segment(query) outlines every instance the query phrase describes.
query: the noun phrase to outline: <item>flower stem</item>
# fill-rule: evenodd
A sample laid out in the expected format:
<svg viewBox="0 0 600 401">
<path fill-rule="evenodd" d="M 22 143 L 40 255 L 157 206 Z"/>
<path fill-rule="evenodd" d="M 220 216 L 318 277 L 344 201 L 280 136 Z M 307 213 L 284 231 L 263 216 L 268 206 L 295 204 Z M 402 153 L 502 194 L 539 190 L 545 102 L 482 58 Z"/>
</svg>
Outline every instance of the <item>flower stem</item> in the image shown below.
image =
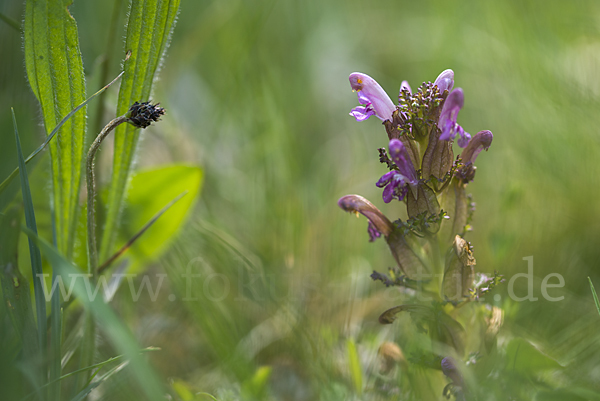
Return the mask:
<svg viewBox="0 0 600 401">
<path fill-rule="evenodd" d="M 88 273 L 95 279 L 97 274 L 98 258 L 95 230 L 95 189 L 94 160 L 95 156 L 102 142 L 108 135 L 112 131 L 119 125 L 128 120 L 127 116 L 121 116 L 114 119 L 107 124 L 93 142 L 87 154 L 86 164 L 87 202 L 87 220 L 88 242 Z"/>
<path fill-rule="evenodd" d="M 86 165 L 87 203 L 87 227 L 88 249 L 88 273 L 93 286 L 96 282 L 97 277 L 98 257 L 95 230 L 95 192 L 94 159 L 96 154 L 102 142 L 108 135 L 113 130 L 119 125 L 129 119 L 125 116 L 121 116 L 114 119 L 107 124 L 98 135 L 92 144 L 87 154 Z M 80 367 L 85 368 L 92 365 L 95 348 L 95 323 L 90 309 L 88 310 L 85 317 L 80 362 Z M 87 372 L 79 377 L 77 385 L 78 390 L 86 386 L 91 372 Z"/>
</svg>

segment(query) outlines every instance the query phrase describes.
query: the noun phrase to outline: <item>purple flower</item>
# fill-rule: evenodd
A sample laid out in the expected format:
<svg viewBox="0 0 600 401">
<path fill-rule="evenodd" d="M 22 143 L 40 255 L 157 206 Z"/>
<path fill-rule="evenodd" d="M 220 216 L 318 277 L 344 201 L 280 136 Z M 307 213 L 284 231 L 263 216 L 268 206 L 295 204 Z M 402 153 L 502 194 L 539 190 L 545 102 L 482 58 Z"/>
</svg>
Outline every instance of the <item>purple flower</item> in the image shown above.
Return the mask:
<svg viewBox="0 0 600 401">
<path fill-rule="evenodd" d="M 484 130 L 477 133 L 470 141 L 466 147 L 461 154 L 461 159 L 464 164 L 474 163 L 479 153 L 483 150 L 488 150 L 492 142 L 493 138 L 492 132 L 488 130 Z"/>
<path fill-rule="evenodd" d="M 338 203 L 339 207 L 348 212 L 351 212 L 356 214 L 360 213 L 369 219 L 368 232 L 371 243 L 383 235 L 387 238 L 391 234 L 394 229 L 394 226 L 385 215 L 370 202 L 366 199 L 358 195 L 348 195 L 339 199 Z"/>
<path fill-rule="evenodd" d="M 402 202 L 410 187 L 415 187 L 418 181 L 416 172 L 406 149 L 401 141 L 397 139 L 392 139 L 389 144 L 389 154 L 399 170 L 393 170 L 383 175 L 375 185 L 380 188 L 385 187 L 382 197 L 385 203 L 388 203 L 395 198 Z"/>
<path fill-rule="evenodd" d="M 386 93 L 374 79 L 365 74 L 355 72 L 349 75 L 349 79 L 352 89 L 357 92 L 359 103 L 364 106 L 358 106 L 352 109 L 349 114 L 357 119 L 357 121 L 363 121 L 374 115 L 383 121 L 392 120 L 392 114 L 397 108 Z"/>
<path fill-rule="evenodd" d="M 448 141 L 454 139 L 458 133 L 459 136 L 458 145 L 463 148 L 467 145 L 471 137 L 457 122 L 458 113 L 463 106 L 464 102 L 464 95 L 461 88 L 457 88 L 450 93 L 444 103 L 442 111 L 439 118 L 438 126 L 442 132 L 439 139 Z"/>
<path fill-rule="evenodd" d="M 436 79 L 434 83 L 438 87 L 440 95 L 446 90 L 451 91 L 453 87 L 454 83 L 454 73 L 452 69 L 447 69 L 442 72 Z"/>
</svg>

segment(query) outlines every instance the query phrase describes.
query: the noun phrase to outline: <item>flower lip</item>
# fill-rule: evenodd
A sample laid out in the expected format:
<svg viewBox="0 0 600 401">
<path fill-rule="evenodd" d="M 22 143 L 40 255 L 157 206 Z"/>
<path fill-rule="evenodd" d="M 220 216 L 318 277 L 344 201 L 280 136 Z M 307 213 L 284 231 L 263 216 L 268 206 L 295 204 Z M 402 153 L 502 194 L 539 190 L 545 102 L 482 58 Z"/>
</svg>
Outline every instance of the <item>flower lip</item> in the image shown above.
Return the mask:
<svg viewBox="0 0 600 401">
<path fill-rule="evenodd" d="M 391 120 L 392 114 L 396 109 L 396 107 L 382 87 L 372 78 L 365 74 L 356 72 L 349 75 L 349 79 L 352 90 L 357 92 L 359 103 L 365 106 L 359 106 L 353 109 L 350 114 L 359 121 L 363 121 L 367 119 L 373 114 L 383 121 Z"/>
</svg>

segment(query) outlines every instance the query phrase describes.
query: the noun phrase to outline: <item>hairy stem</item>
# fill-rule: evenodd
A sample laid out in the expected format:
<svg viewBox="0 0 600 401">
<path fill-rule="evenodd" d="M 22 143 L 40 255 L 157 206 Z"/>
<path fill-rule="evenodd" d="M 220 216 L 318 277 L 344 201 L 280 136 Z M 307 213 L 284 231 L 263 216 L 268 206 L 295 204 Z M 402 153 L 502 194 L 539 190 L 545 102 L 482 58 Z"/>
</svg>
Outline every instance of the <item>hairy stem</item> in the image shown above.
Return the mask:
<svg viewBox="0 0 600 401">
<path fill-rule="evenodd" d="M 95 279 L 97 274 L 98 258 L 95 230 L 95 191 L 94 158 L 102 142 L 113 129 L 129 119 L 125 116 L 121 116 L 114 119 L 107 124 L 93 142 L 87 154 L 86 164 L 87 202 L 87 221 L 88 243 L 88 273 Z"/>
</svg>

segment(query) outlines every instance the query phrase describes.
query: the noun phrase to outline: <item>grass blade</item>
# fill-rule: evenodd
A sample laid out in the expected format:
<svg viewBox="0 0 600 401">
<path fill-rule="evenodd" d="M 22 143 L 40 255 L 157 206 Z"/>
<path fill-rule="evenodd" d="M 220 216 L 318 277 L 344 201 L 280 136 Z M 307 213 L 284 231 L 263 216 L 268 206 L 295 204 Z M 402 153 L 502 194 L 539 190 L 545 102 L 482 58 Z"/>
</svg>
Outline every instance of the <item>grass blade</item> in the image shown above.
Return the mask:
<svg viewBox="0 0 600 401">
<path fill-rule="evenodd" d="M 347 342 L 348 364 L 350 371 L 354 387 L 357 394 L 362 394 L 363 384 L 362 370 L 358 356 L 356 345 L 353 339 L 348 339 Z"/>
<path fill-rule="evenodd" d="M 17 252 L 19 239 L 21 216 L 21 206 L 12 205 L 0 219 L 0 281 L 2 285 L 2 292 L 7 311 L 21 344 L 22 356 L 18 359 L 27 366 L 31 372 L 38 370 L 41 365 L 38 361 L 40 355 L 36 325 L 31 301 L 29 284 L 18 268 Z M 38 372 L 37 377 L 41 377 L 41 372 Z M 39 389 L 32 394 L 38 393 Z"/>
<path fill-rule="evenodd" d="M 81 401 L 85 399 L 91 392 L 91 391 L 97 387 L 114 374 L 118 372 L 124 368 L 129 362 L 124 362 L 111 369 L 106 373 L 96 380 L 92 382 L 85 388 L 74 397 L 70 401 Z"/>
<path fill-rule="evenodd" d="M 76 23 L 63 1 L 36 0 L 26 2 L 24 29 L 25 62 L 28 80 L 33 91 L 41 106 L 45 128 L 49 136 L 52 128 L 60 122 L 61 117 L 85 100 L 85 82 Z M 79 191 L 80 187 L 86 124 L 86 111 L 84 106 L 82 111 L 75 114 L 61 126 L 57 140 L 50 143 L 54 206 L 56 215 L 57 241 L 58 249 L 69 258 L 71 257 L 77 220 Z"/>
<path fill-rule="evenodd" d="M 0 20 L 4 21 L 6 24 L 10 26 L 18 32 L 23 33 L 22 29 L 19 23 L 13 19 L 4 14 L 0 12 Z"/>
<path fill-rule="evenodd" d="M 160 64 L 168 45 L 171 32 L 175 24 L 176 15 L 179 8 L 180 0 L 133 0 L 129 14 L 128 26 L 126 40 L 126 48 L 132 51 L 131 58 L 124 63 L 125 74 L 120 89 L 116 115 L 123 115 L 135 101 L 144 101 L 149 100 L 153 83 Z M 107 259 L 114 251 L 113 246 L 126 189 L 127 182 L 130 175 L 133 159 L 140 131 L 129 125 L 124 125 L 116 129 L 112 177 L 107 207 L 106 218 L 99 255 L 101 260 Z"/>
<path fill-rule="evenodd" d="M 599 314 L 600 314 L 600 302 L 599 300 L 593 284 L 590 277 L 588 275 L 588 278 L 591 290 L 595 304 Z"/>
<path fill-rule="evenodd" d="M 107 360 L 98 363 L 63 375 L 57 379 L 48 383 L 43 387 L 48 386 L 60 381 L 64 380 L 68 378 L 87 371 L 101 368 L 109 364 L 120 360 L 124 358 L 123 354 L 118 356 L 112 357 Z M 161 349 L 157 347 L 148 347 L 140 350 L 141 353 L 148 352 L 156 351 L 160 351 Z M 31 392 L 20 401 L 25 401 L 36 394 Z"/>
<path fill-rule="evenodd" d="M 42 285 L 43 276 L 41 256 L 38 246 L 30 238 L 29 246 L 36 307 L 37 327 L 38 347 L 42 360 L 45 365 L 46 355 L 47 334 L 46 327 L 46 305 Z M 22 152 L 14 110 L 11 109 L 18 157 L 22 194 L 24 205 L 26 225 L 28 229 L 37 235 L 37 227 L 31 194 L 24 157 Z M 42 375 L 40 385 L 44 385 L 44 379 L 45 375 Z"/>
<path fill-rule="evenodd" d="M 27 228 L 23 228 L 24 232 L 39 246 L 53 267 L 63 279 L 64 284 L 68 289 L 72 286 L 73 292 L 88 313 L 92 314 L 96 323 L 104 332 L 117 351 L 130 361 L 132 368 L 132 374 L 145 394 L 145 399 L 152 400 L 163 400 L 163 388 L 160 380 L 154 371 L 140 355 L 139 351 L 140 347 L 131 333 L 114 312 L 99 296 L 93 297 L 88 293 L 87 285 L 81 277 L 81 270 L 73 265 L 58 253 L 56 249 Z"/>
</svg>

